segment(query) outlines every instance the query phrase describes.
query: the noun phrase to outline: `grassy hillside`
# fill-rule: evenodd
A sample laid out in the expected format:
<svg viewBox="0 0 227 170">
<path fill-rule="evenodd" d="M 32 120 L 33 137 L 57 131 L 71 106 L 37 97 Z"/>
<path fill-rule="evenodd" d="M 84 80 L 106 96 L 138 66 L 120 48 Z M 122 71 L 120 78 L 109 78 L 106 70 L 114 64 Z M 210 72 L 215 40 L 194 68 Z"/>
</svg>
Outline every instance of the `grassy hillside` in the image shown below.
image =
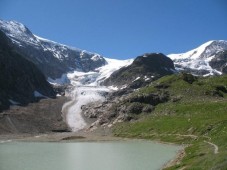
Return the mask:
<svg viewBox="0 0 227 170">
<path fill-rule="evenodd" d="M 151 85 L 131 94 L 133 95 L 137 95 L 153 93 L 160 93 L 164 92 L 169 94 L 170 100 L 167 102 L 157 105 L 154 111 L 149 114 L 144 114 L 142 113 L 137 121 L 118 124 L 114 129 L 115 136 L 150 139 L 189 145 L 186 149 L 186 155 L 181 162 L 181 163 L 168 169 L 179 169 L 184 167 L 187 169 L 227 169 L 227 76 L 200 78 L 196 78 L 187 74 L 180 74 L 178 75 L 173 75 L 164 77 L 152 83 Z M 218 152 L 215 148 L 213 144 L 218 145 Z"/>
</svg>

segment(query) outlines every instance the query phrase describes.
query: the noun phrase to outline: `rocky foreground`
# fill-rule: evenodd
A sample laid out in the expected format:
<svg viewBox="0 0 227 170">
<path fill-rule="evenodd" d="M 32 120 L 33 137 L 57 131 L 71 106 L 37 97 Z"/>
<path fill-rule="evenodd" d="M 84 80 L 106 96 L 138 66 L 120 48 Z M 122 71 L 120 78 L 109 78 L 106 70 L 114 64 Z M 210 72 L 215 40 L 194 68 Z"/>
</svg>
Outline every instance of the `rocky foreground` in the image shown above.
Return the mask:
<svg viewBox="0 0 227 170">
<path fill-rule="evenodd" d="M 56 132 L 68 131 L 68 128 L 66 124 L 63 120 L 62 113 L 61 114 L 62 106 L 67 100 L 68 99 L 65 97 L 58 97 L 55 99 L 43 99 L 36 103 L 31 103 L 26 106 L 11 106 L 11 108 L 0 113 L 0 135 L 7 134 L 15 134 L 15 135 L 24 133 L 31 134 L 45 133 Z"/>
</svg>

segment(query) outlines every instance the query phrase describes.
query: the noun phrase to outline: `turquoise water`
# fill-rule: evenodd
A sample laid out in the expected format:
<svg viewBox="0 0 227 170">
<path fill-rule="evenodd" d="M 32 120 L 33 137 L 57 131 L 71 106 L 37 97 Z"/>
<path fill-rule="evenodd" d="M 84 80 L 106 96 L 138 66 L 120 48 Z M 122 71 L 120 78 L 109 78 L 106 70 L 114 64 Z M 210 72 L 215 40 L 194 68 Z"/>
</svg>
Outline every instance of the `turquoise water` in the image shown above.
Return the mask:
<svg viewBox="0 0 227 170">
<path fill-rule="evenodd" d="M 43 143 L 21 142 L 12 142 L 0 144 L 0 170 L 154 170 L 159 169 L 167 162 L 175 156 L 180 147 L 171 145 L 167 145 L 144 141 L 117 141 L 112 142 L 89 142 L 67 143 L 55 143 L 47 142 Z"/>
</svg>

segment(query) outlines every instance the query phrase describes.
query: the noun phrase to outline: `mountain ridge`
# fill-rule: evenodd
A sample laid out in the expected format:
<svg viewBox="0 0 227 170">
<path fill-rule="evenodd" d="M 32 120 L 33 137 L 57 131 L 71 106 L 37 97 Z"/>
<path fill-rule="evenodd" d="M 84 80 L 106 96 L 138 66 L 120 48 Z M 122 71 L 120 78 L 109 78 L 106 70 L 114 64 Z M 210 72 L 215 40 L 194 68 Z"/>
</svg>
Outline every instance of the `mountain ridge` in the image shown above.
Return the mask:
<svg viewBox="0 0 227 170">
<path fill-rule="evenodd" d="M 72 70 L 80 70 L 86 72 L 91 71 L 97 68 L 106 64 L 105 59 L 100 55 L 96 53 L 87 52 L 87 51 L 71 47 L 52 41 L 39 37 L 35 35 L 24 25 L 18 22 L 14 21 L 6 21 L 0 20 L 0 29 L 10 38 L 12 42 L 11 47 L 16 51 L 27 59 L 33 62 L 39 69 L 43 71 L 43 72 L 47 78 L 49 77 L 53 79 L 59 78 L 63 74 Z"/>
<path fill-rule="evenodd" d="M 96 69 L 105 65 L 108 64 L 105 58 L 99 54 L 90 52 L 73 47 L 62 44 L 48 39 L 42 38 L 34 34 L 24 25 L 16 21 L 6 21 L 0 20 L 0 28 L 12 41 L 12 48 L 27 59 L 33 62 L 45 75 L 47 79 L 52 80 L 58 79 L 68 73 L 72 71 L 79 71 L 84 72 L 97 71 Z M 226 72 L 225 60 L 221 60 L 225 63 L 222 63 L 222 70 L 217 67 L 217 60 L 215 60 L 216 56 L 221 56 L 219 54 L 227 49 L 227 41 L 223 40 L 213 40 L 205 43 L 196 48 L 184 53 L 176 54 L 168 54 L 167 56 L 174 61 L 174 63 L 176 70 L 191 73 L 194 75 L 203 76 L 215 75 L 219 75 Z M 221 54 L 225 56 L 225 53 Z"/>
<path fill-rule="evenodd" d="M 216 68 L 212 67 L 212 60 L 217 57 L 218 52 L 219 53 L 227 50 L 227 41 L 223 40 L 213 40 L 205 43 L 196 48 L 184 53 L 176 54 L 172 54 L 166 55 L 174 61 L 175 66 L 177 70 L 190 72 L 195 75 L 203 76 L 216 75 L 221 75 L 222 73 L 223 72 L 217 70 Z"/>
</svg>

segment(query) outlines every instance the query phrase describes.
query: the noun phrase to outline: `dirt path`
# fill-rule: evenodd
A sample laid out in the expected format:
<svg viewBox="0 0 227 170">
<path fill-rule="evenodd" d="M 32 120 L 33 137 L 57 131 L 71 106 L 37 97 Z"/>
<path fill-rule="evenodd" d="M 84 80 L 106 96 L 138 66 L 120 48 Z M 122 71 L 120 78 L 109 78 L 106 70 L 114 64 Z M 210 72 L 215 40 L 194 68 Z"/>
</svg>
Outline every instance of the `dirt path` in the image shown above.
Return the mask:
<svg viewBox="0 0 227 170">
<path fill-rule="evenodd" d="M 213 143 L 205 141 L 204 142 L 209 144 L 210 145 L 214 147 L 214 154 L 218 154 L 218 149 L 219 149 L 217 145 Z"/>
<path fill-rule="evenodd" d="M 180 136 L 185 137 L 189 137 L 195 139 L 197 139 L 199 137 L 195 135 L 189 135 L 175 134 L 168 134 L 171 135 Z"/>
<path fill-rule="evenodd" d="M 213 143 L 207 141 L 203 141 L 206 143 L 214 147 L 214 154 L 218 154 L 218 149 L 219 149 L 217 145 Z M 169 135 L 173 135 L 186 137 L 190 137 L 194 139 L 197 139 L 199 137 L 195 135 L 188 135 L 174 134 L 167 134 Z M 207 137 L 210 139 L 212 138 Z M 204 136 L 203 135 L 203 137 L 204 137 Z"/>
</svg>

